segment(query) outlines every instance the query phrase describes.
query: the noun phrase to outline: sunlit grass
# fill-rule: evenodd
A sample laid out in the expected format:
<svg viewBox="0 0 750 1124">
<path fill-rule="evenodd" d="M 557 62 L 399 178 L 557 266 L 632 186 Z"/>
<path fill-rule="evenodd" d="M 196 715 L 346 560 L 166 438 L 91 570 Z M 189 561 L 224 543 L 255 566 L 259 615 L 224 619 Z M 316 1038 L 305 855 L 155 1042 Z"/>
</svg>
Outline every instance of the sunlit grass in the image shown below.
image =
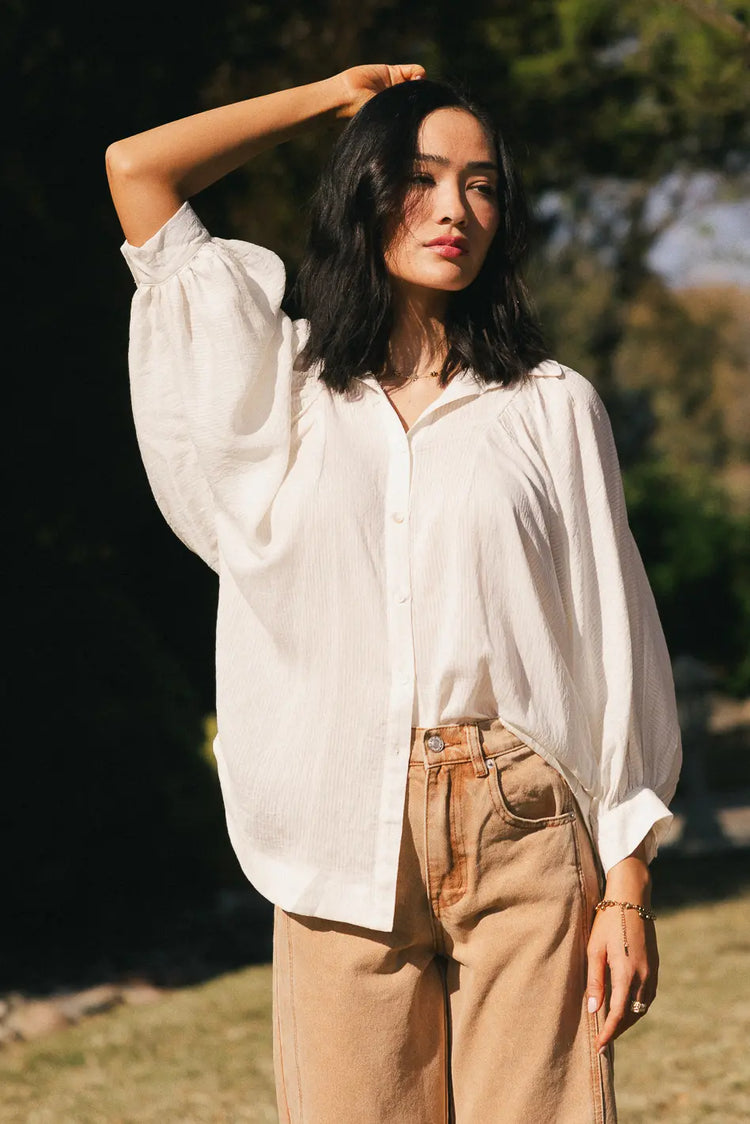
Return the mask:
<svg viewBox="0 0 750 1124">
<path fill-rule="evenodd" d="M 182 989 L 147 1007 L 121 1007 L 38 1041 L 10 1046 L 0 1054 L 0 1121 L 29 1124 L 163 1124 L 169 1122 L 219 1124 L 276 1122 L 270 1031 L 270 967 L 250 967 L 196 987 Z"/>
<path fill-rule="evenodd" d="M 658 919 L 660 968 L 658 996 L 649 1014 L 617 1042 L 615 1068 L 620 1124 L 644 1124 L 648 1121 L 662 1121 L 669 1124 L 746 1124 L 750 1115 L 750 894 L 719 904 L 690 906 Z"/>
</svg>

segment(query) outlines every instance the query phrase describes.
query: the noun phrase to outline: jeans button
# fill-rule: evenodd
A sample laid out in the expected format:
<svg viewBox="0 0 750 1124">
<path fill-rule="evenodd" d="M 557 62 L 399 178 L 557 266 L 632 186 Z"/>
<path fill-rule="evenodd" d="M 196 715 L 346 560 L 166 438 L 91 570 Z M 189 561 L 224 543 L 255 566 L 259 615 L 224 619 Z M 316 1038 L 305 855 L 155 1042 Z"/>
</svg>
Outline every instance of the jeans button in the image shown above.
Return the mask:
<svg viewBox="0 0 750 1124">
<path fill-rule="evenodd" d="M 443 750 L 445 746 L 444 740 L 438 735 L 433 734 L 428 738 L 426 743 L 429 749 L 435 752 L 439 752 Z"/>
</svg>

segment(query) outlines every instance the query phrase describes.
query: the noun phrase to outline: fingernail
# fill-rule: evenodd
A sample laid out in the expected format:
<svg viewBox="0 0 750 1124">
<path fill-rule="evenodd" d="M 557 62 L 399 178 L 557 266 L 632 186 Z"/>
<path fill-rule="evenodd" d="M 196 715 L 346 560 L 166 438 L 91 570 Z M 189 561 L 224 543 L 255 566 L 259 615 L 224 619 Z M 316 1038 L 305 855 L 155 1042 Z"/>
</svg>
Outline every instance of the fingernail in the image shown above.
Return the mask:
<svg viewBox="0 0 750 1124">
<path fill-rule="evenodd" d="M 587 1005 L 589 1013 L 593 1013 L 597 1008 L 598 1002 L 596 996 L 589 996 Z"/>
</svg>

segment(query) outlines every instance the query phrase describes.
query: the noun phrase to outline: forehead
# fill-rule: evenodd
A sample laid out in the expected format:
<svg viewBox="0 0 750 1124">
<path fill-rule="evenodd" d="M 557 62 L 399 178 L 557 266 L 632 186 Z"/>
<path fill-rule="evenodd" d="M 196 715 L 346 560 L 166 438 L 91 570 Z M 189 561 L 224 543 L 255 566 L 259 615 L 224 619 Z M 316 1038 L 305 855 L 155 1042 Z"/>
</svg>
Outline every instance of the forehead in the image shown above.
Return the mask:
<svg viewBox="0 0 750 1124">
<path fill-rule="evenodd" d="M 422 121 L 419 132 L 417 149 L 418 153 L 427 153 L 446 157 L 453 163 L 461 165 L 474 161 L 494 161 L 495 157 L 493 142 L 483 126 L 474 115 L 463 109 L 455 107 L 444 107 L 432 112 Z"/>
</svg>

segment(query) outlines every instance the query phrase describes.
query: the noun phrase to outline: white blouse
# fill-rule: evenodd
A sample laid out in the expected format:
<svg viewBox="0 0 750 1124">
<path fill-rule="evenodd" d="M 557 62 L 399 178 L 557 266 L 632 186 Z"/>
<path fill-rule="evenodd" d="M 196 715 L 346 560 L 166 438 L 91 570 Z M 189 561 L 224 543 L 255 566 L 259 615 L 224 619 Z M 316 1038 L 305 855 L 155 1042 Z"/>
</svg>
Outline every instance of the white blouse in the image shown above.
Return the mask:
<svg viewBox="0 0 750 1124">
<path fill-rule="evenodd" d="M 485 385 L 468 370 L 459 373 L 407 432 L 374 375 L 354 380 L 354 393 L 336 394 L 317 378 L 319 368 L 293 369 L 309 327 L 281 311 L 286 271 L 273 251 L 242 241 L 212 237 L 186 201 L 142 247 L 120 247 L 138 286 L 132 302 L 129 354 L 133 410 L 140 449 L 156 502 L 177 536 L 220 575 L 216 657 L 218 734 L 214 746 L 230 838 L 245 874 L 262 894 L 286 910 L 387 931 L 392 927 L 412 727 L 496 717 L 560 771 L 570 784 L 606 872 L 645 839 L 650 862 L 667 831 L 681 762 L 681 743 L 670 660 L 653 596 L 628 521 L 617 454 L 607 413 L 588 379 L 553 360 L 541 364 L 525 386 Z"/>
</svg>

